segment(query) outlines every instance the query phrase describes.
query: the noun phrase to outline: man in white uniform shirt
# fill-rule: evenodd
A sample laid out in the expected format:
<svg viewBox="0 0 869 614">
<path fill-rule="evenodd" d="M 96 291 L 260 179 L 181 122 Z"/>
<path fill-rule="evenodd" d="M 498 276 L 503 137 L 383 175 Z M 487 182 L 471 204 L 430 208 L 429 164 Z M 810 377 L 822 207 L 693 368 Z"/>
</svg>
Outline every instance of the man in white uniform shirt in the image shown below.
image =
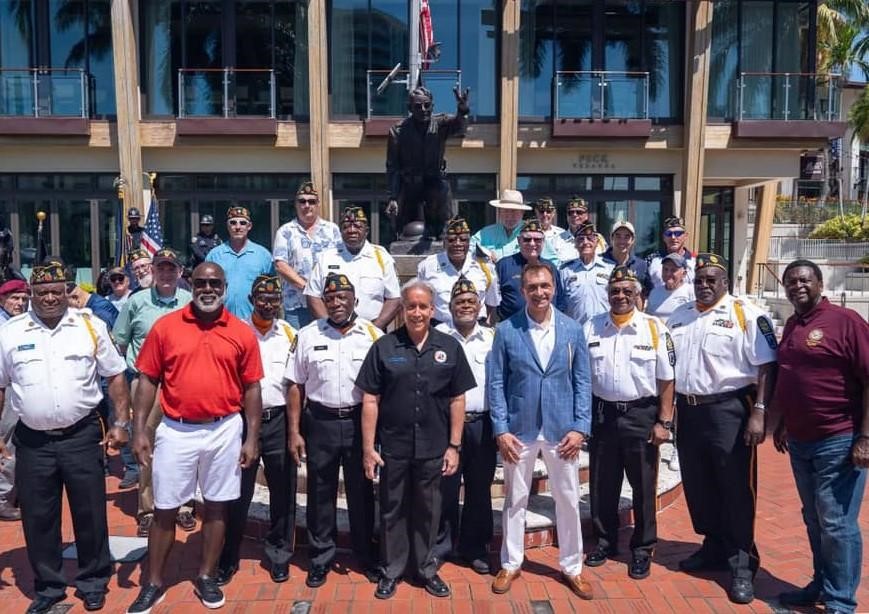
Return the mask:
<svg viewBox="0 0 869 614">
<path fill-rule="evenodd" d="M 495 267 L 485 256 L 478 256 L 470 253 L 470 229 L 465 218 L 457 217 L 448 221 L 445 235 L 446 247 L 444 252 L 428 256 L 419 263 L 417 270 L 417 277 L 431 285 L 435 290 L 435 319 L 448 325 L 452 323 L 450 304 L 454 285 L 461 277 L 469 280 L 477 290 L 481 308 L 479 317 L 484 318 L 491 324 L 494 320 L 495 311 L 500 301 L 500 291 Z"/>
<path fill-rule="evenodd" d="M 336 553 L 336 514 L 339 468 L 342 468 L 347 498 L 352 546 L 359 565 L 370 581 L 377 581 L 373 543 L 374 513 L 374 494 L 372 481 L 366 478 L 362 467 L 361 412 L 362 391 L 356 387 L 355 380 L 368 350 L 382 333 L 370 322 L 356 315 L 355 289 L 346 274 L 328 274 L 324 281 L 323 301 L 328 317 L 317 320 L 299 331 L 298 347 L 286 370 L 286 377 L 291 383 L 288 393 L 290 448 L 294 461 L 299 464 L 307 457 L 307 525 L 310 567 L 305 584 L 315 589 L 325 583 Z M 307 409 L 302 413 L 302 397 L 307 397 Z"/>
<path fill-rule="evenodd" d="M 560 310 L 581 324 L 585 324 L 591 318 L 608 310 L 607 284 L 614 265 L 603 260 L 597 252 L 598 235 L 595 225 L 587 221 L 576 228 L 575 243 L 579 257 L 563 265 L 559 271 L 563 290 L 560 296 L 555 297 Z"/>
<path fill-rule="evenodd" d="M 107 585 L 113 570 L 109 552 L 104 469 L 103 429 L 96 408 L 102 398 L 99 377 L 108 379 L 108 393 L 115 407 L 114 424 L 107 436 L 108 445 L 117 448 L 127 441 L 130 399 L 124 372 L 126 365 L 115 347 L 104 323 L 86 312 L 68 307 L 64 266 L 58 261 L 35 267 L 31 275 L 32 310 L 15 317 L 0 329 L 0 408 L 7 393 L 11 398 L 11 409 L 20 417 L 13 436 L 18 461 L 16 475 L 26 548 L 35 578 L 35 598 L 27 614 L 43 614 L 65 598 L 67 583 L 63 574 L 61 525 L 62 491 L 66 491 L 73 520 L 79 570 L 74 583 L 87 611 L 104 607 Z M 8 455 L 0 439 L 0 457 Z"/>
<path fill-rule="evenodd" d="M 256 335 L 265 377 L 261 380 L 262 414 L 259 441 L 259 450 L 269 491 L 269 505 L 270 527 L 264 541 L 264 549 L 272 581 L 278 583 L 285 582 L 289 577 L 289 563 L 294 551 L 295 509 L 297 466 L 291 459 L 288 448 L 288 435 L 285 399 L 287 386 L 284 377 L 287 364 L 292 358 L 296 342 L 296 331 L 284 320 L 277 318 L 282 299 L 280 279 L 276 276 L 260 275 L 253 282 L 250 298 L 254 310 L 248 322 Z M 239 568 L 239 551 L 260 464 L 258 457 L 241 473 L 241 493 L 239 498 L 228 504 L 225 541 L 218 565 L 217 585 L 227 585 Z"/>
<path fill-rule="evenodd" d="M 322 299 L 326 276 L 333 273 L 346 275 L 354 287 L 357 300 L 356 313 L 382 330 L 386 329 L 400 308 L 400 289 L 394 259 L 383 247 L 370 243 L 367 239 L 369 229 L 367 216 L 361 207 L 349 206 L 343 212 L 340 224 L 342 243 L 322 253 L 319 257 L 304 291 L 310 311 L 316 319 L 326 318 L 328 314 Z"/>
<path fill-rule="evenodd" d="M 493 535 L 493 517 L 490 491 L 495 471 L 497 447 L 493 436 L 492 425 L 485 396 L 486 382 L 485 364 L 494 340 L 494 329 L 479 325 L 478 319 L 481 306 L 478 291 L 471 281 L 462 277 L 453 286 L 450 304 L 452 327 L 441 323 L 437 328 L 453 337 L 461 344 L 476 381 L 476 387 L 465 392 L 465 416 L 462 438 L 459 469 L 452 475 L 443 477 L 441 481 L 442 509 L 434 555 L 441 561 L 456 558 L 470 565 L 473 570 L 482 575 L 489 575 L 488 545 Z M 459 493 L 464 482 L 464 500 L 460 518 L 459 507 Z"/>
</svg>

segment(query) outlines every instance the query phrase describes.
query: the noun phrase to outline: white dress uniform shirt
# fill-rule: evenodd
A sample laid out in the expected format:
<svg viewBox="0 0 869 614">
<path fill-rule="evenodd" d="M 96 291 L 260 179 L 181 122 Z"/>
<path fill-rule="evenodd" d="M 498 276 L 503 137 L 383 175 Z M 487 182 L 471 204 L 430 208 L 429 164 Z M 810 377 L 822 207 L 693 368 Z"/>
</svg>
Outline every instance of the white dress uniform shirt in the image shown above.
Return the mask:
<svg viewBox="0 0 869 614">
<path fill-rule="evenodd" d="M 555 320 L 552 306 L 550 308 L 548 319 L 541 323 L 536 322 L 528 313 L 526 307 L 526 315 L 528 319 L 529 327 L 529 332 L 539 361 L 544 370 L 547 368 L 554 348 L 556 331 L 554 324 Z"/>
<path fill-rule="evenodd" d="M 340 230 L 335 223 L 321 219 L 317 220 L 311 233 L 302 227 L 297 218 L 281 226 L 276 233 L 272 252 L 274 260 L 286 262 L 297 273 L 303 278 L 308 279 L 320 254 L 326 250 L 337 246 L 341 241 Z M 288 311 L 305 306 L 302 291 L 289 282 L 283 282 L 282 287 L 284 309 Z"/>
<path fill-rule="evenodd" d="M 666 322 L 674 342 L 678 358 L 676 366 L 676 392 L 683 394 L 708 395 L 734 391 L 756 383 L 759 365 L 776 361 L 776 342 L 772 324 L 764 312 L 752 303 L 726 294 L 716 305 L 701 314 L 693 303 L 681 305 Z M 742 318 L 740 318 L 737 303 L 741 305 Z M 770 332 L 765 333 L 762 327 Z"/>
<path fill-rule="evenodd" d="M 325 251 L 320 255 L 304 290 L 304 295 L 322 298 L 325 277 L 330 273 L 345 274 L 354 286 L 358 303 L 356 311 L 359 316 L 370 321 L 378 318 L 385 299 L 400 298 L 400 289 L 393 257 L 383 248 L 367 241 L 356 255 L 351 254 L 343 243 L 336 247 Z"/>
<path fill-rule="evenodd" d="M 110 377 L 124 372 L 126 365 L 113 343 L 104 322 L 78 309 L 69 308 L 55 328 L 51 330 L 41 322 L 34 312 L 30 311 L 13 318 L 0 329 L 0 385 L 10 397 L 12 407 L 25 425 L 34 430 L 55 430 L 71 426 L 91 413 L 103 397 L 100 385 L 100 377 Z"/>
<path fill-rule="evenodd" d="M 450 326 L 443 323 L 438 325 L 436 329 L 453 337 L 461 344 L 468 362 L 474 375 L 477 386 L 465 392 L 465 410 L 468 414 L 488 411 L 488 406 L 485 399 L 486 379 L 486 359 L 491 351 L 495 332 L 493 328 L 476 325 L 471 334 L 466 339 L 461 333 Z"/>
<path fill-rule="evenodd" d="M 251 327 L 257 339 L 264 371 L 264 377 L 260 380 L 263 408 L 280 407 L 285 407 L 287 386 L 285 375 L 288 363 L 292 362 L 297 332 L 289 323 L 281 319 L 275 319 L 271 328 L 263 335 L 250 321 L 246 321 Z"/>
<path fill-rule="evenodd" d="M 480 317 L 487 317 L 487 308 L 496 309 L 501 299 L 499 285 L 495 266 L 481 259 L 477 259 L 469 252 L 460 270 L 456 269 L 444 251 L 427 257 L 418 264 L 417 277 L 433 286 L 435 290 L 435 318 L 449 325 L 453 324 L 449 308 L 452 288 L 462 274 L 475 285 L 481 304 Z"/>
<path fill-rule="evenodd" d="M 305 386 L 305 395 L 311 400 L 334 409 L 353 406 L 361 403 L 363 394 L 355 385 L 357 375 L 370 348 L 376 340 L 382 336 L 381 331 L 368 320 L 357 317 L 350 329 L 344 333 L 329 324 L 324 317 L 302 328 L 298 334 L 298 344 L 293 360 L 289 361 L 284 376 L 289 381 Z"/>
<path fill-rule="evenodd" d="M 560 227 L 553 225 L 549 229 L 544 231 L 545 238 L 543 252 L 541 257 L 550 260 L 557 267 L 571 259 L 578 257 L 572 237 L 568 240 L 565 240 L 564 236 L 567 231 Z"/>
<path fill-rule="evenodd" d="M 604 261 L 599 256 L 595 256 L 594 260 L 587 266 L 580 257 L 564 265 L 559 272 L 561 277 L 563 292 L 562 298 L 558 301 L 564 313 L 581 324 L 585 324 L 592 317 L 609 311 L 609 304 L 607 290 L 608 282 L 614 266 Z"/>
<path fill-rule="evenodd" d="M 673 290 L 667 290 L 665 286 L 661 285 L 652 289 L 647 300 L 646 311 L 650 314 L 660 318 L 666 321 L 679 306 L 686 303 L 693 303 L 695 299 L 693 284 L 684 280 L 681 285 Z"/>
<path fill-rule="evenodd" d="M 588 342 L 593 395 L 607 401 L 631 401 L 658 395 L 657 380 L 672 381 L 675 375 L 674 366 L 676 358 L 672 340 L 666 326 L 657 318 L 635 310 L 633 316 L 621 329 L 613 323 L 610 313 L 599 314 L 585 324 L 584 331 Z"/>
</svg>

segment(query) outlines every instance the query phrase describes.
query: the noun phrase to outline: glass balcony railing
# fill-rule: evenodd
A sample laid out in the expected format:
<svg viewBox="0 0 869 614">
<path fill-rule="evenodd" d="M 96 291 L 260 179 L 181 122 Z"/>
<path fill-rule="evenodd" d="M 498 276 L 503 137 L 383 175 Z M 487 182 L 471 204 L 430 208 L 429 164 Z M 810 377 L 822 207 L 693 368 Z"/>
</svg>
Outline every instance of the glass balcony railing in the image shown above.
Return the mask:
<svg viewBox="0 0 869 614">
<path fill-rule="evenodd" d="M 89 75 L 82 69 L 53 69 L 49 68 L 33 69 L 14 69 L 0 68 L 0 117 L 74 117 L 85 118 L 89 117 Z"/>
<path fill-rule="evenodd" d="M 841 76 L 833 74 L 798 73 L 774 73 L 742 72 L 738 82 L 738 120 L 818 121 L 839 121 L 841 116 Z"/>
<path fill-rule="evenodd" d="M 178 118 L 238 118 L 242 117 L 259 118 L 275 118 L 276 100 L 275 75 L 273 69 L 248 69 L 225 68 L 221 69 L 178 69 Z"/>
<path fill-rule="evenodd" d="M 409 71 L 405 70 L 397 71 L 392 81 L 378 94 L 378 88 L 391 71 L 387 70 L 367 70 L 367 119 L 398 117 L 405 117 L 408 113 L 408 92 L 407 83 Z M 457 87 L 461 88 L 461 70 L 438 70 L 423 70 L 421 75 L 422 84 L 432 93 L 434 101 L 434 113 L 455 113 L 456 103 L 453 89 Z M 471 104 L 473 110 L 473 98 Z"/>
<path fill-rule="evenodd" d="M 554 97 L 554 119 L 649 119 L 649 72 L 592 71 L 556 71 Z"/>
</svg>

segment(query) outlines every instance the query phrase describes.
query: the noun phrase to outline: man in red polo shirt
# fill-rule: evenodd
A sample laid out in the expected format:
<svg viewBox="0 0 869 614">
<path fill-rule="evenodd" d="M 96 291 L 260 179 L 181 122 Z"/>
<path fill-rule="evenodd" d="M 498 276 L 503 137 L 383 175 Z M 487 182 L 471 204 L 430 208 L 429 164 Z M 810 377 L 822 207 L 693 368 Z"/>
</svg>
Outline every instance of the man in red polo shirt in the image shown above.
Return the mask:
<svg viewBox="0 0 869 614">
<path fill-rule="evenodd" d="M 834 305 L 822 296 L 823 280 L 820 268 L 810 260 L 795 260 L 785 268 L 783 279 L 786 294 L 795 311 L 786 324 L 778 351 L 778 375 L 773 401 L 774 411 L 782 416 L 774 436 L 776 450 L 789 453 L 813 559 L 813 579 L 806 587 L 779 595 L 783 606 L 812 606 L 823 601 L 826 612 L 853 613 L 857 606 L 856 593 L 861 577 L 862 542 L 858 520 L 869 463 L 869 324 L 855 311 Z"/>
<path fill-rule="evenodd" d="M 134 450 L 141 464 L 152 464 L 155 516 L 149 539 L 149 575 L 136 600 L 126 612 L 130 614 L 146 613 L 163 598 L 163 569 L 174 540 L 176 511 L 180 505 L 193 498 L 197 485 L 204 497 L 203 548 L 198 576 L 194 581 L 194 591 L 205 606 L 212 609 L 223 606 L 224 598 L 214 576 L 224 539 L 227 503 L 239 498 L 241 471 L 257 459 L 262 406 L 260 385 L 263 369 L 257 341 L 250 327 L 228 312 L 223 305 L 226 294 L 225 273 L 218 264 L 207 262 L 197 266 L 192 275 L 192 302 L 184 308 L 161 317 L 149 332 L 136 361 L 136 367 L 143 377 L 134 400 L 135 432 Z M 159 385 L 164 418 L 157 428 L 153 450 L 143 431 Z M 247 425 L 246 438 L 242 443 L 242 408 Z"/>
</svg>

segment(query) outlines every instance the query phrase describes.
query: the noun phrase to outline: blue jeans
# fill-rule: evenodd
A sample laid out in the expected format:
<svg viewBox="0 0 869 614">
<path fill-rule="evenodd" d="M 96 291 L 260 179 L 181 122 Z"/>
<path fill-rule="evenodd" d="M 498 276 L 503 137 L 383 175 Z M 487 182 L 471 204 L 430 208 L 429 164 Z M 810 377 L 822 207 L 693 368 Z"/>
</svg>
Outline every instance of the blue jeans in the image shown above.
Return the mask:
<svg viewBox="0 0 869 614">
<path fill-rule="evenodd" d="M 284 310 L 284 318 L 294 329 L 298 330 L 310 323 L 315 319 L 306 307 L 299 307 L 292 310 Z"/>
<path fill-rule="evenodd" d="M 862 541 L 858 520 L 866 479 L 866 471 L 855 467 L 849 458 L 854 439 L 852 433 L 829 437 L 815 442 L 803 442 L 789 441 L 790 458 L 798 492 L 803 506 L 802 512 L 813 556 L 814 582 L 825 594 L 826 608 L 854 612 L 857 605 L 855 597 L 862 573 Z"/>
</svg>

